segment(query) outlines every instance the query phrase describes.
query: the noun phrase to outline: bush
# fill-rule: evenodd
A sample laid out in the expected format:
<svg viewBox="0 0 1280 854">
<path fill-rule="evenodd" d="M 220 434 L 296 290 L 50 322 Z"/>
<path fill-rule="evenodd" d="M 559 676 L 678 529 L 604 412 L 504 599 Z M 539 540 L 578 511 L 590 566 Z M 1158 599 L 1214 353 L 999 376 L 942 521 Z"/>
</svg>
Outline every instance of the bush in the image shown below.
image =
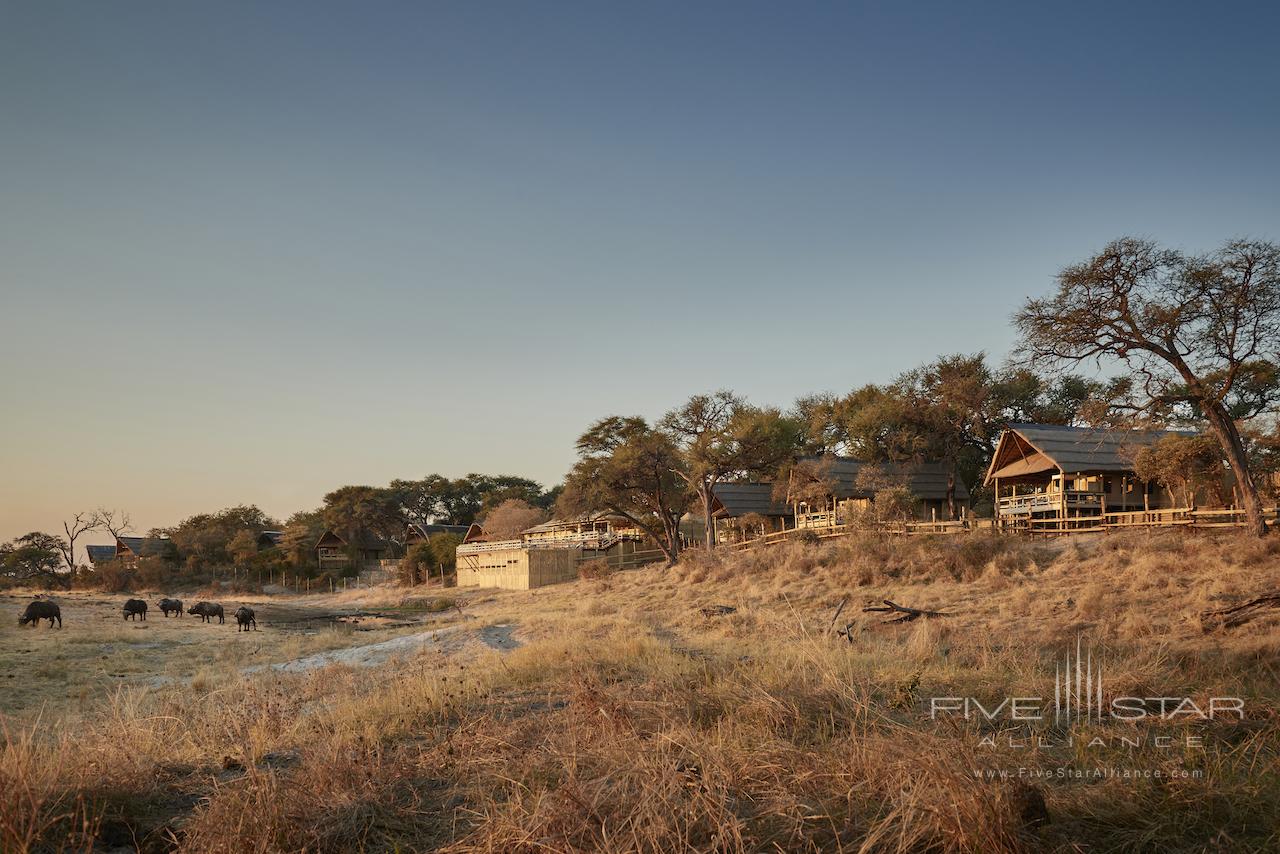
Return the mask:
<svg viewBox="0 0 1280 854">
<path fill-rule="evenodd" d="M 578 572 L 579 578 L 583 580 L 595 580 L 604 578 L 611 574 L 613 570 L 611 569 L 607 560 L 598 559 L 585 562 L 579 565 Z"/>
</svg>

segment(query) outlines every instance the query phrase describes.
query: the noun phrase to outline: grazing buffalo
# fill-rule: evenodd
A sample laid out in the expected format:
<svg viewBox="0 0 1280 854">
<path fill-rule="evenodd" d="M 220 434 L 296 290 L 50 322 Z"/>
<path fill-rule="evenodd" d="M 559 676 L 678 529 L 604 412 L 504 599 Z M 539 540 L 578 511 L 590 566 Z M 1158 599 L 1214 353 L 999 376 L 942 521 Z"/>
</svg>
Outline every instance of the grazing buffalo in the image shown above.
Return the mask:
<svg viewBox="0 0 1280 854">
<path fill-rule="evenodd" d="M 215 616 L 220 624 L 225 623 L 224 610 L 220 604 L 205 602 L 200 602 L 188 609 L 188 613 L 200 616 L 203 623 L 211 622 Z"/>
<path fill-rule="evenodd" d="M 183 603 L 180 599 L 164 598 L 157 603 L 157 606 L 166 618 L 172 613 L 181 618 L 183 611 Z"/>
<path fill-rule="evenodd" d="M 63 627 L 60 608 L 56 603 L 44 600 L 38 600 L 30 603 L 25 610 L 19 622 L 20 627 L 30 622 L 33 628 L 43 619 L 49 619 L 51 629 L 56 619 L 59 628 Z"/>
<path fill-rule="evenodd" d="M 129 599 L 124 603 L 123 610 L 124 620 L 141 618 L 145 622 L 148 608 L 147 604 L 144 600 L 136 599 Z"/>
<path fill-rule="evenodd" d="M 250 626 L 252 626 L 252 630 L 256 630 L 256 622 L 254 610 L 246 606 L 241 606 L 234 612 L 234 616 L 237 622 L 237 631 L 251 631 Z"/>
</svg>

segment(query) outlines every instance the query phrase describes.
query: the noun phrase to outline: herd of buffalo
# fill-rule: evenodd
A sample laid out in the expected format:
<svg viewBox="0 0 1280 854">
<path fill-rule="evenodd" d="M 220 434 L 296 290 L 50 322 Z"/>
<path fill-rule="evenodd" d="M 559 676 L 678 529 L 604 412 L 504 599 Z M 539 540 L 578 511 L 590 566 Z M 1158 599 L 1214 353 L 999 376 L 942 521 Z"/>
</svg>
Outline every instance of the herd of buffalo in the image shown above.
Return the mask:
<svg viewBox="0 0 1280 854">
<path fill-rule="evenodd" d="M 55 623 L 61 629 L 62 621 L 60 605 L 48 600 L 36 600 L 29 604 L 20 619 L 19 625 L 31 624 L 34 628 L 42 619 L 48 619 L 51 629 Z M 224 608 L 220 604 L 201 601 L 192 606 L 187 613 L 199 616 L 202 622 L 211 622 L 215 617 L 220 624 L 225 624 Z M 123 616 L 125 620 L 146 620 L 148 603 L 141 599 L 128 599 L 123 606 Z M 237 623 L 237 631 L 248 631 L 257 629 L 254 609 L 242 605 L 233 614 Z M 166 618 L 172 614 L 181 618 L 183 611 L 183 601 L 165 597 L 156 604 Z"/>
</svg>

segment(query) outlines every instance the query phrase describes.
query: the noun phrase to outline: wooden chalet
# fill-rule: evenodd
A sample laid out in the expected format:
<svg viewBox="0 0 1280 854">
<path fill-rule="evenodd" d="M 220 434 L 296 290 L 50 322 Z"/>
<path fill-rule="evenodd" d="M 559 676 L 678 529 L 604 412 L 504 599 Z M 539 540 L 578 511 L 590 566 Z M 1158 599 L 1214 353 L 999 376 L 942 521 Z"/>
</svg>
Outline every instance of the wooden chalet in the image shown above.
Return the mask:
<svg viewBox="0 0 1280 854">
<path fill-rule="evenodd" d="M 759 536 L 784 530 L 794 526 L 794 513 L 787 503 L 774 499 L 774 483 L 718 483 L 713 488 L 713 520 L 716 542 L 727 542 Z"/>
<path fill-rule="evenodd" d="M 350 566 L 354 563 L 358 566 L 376 565 L 388 551 L 388 543 L 370 533 L 363 533 L 349 540 L 330 530 L 326 530 L 315 546 L 318 566 L 321 570 L 332 569 L 339 570 Z"/>
<path fill-rule="evenodd" d="M 450 534 L 465 538 L 471 526 L 463 525 L 433 524 L 415 522 L 408 524 L 405 537 L 405 545 L 407 546 L 426 541 L 430 536 L 438 534 Z"/>
<path fill-rule="evenodd" d="M 116 539 L 114 559 L 119 561 L 126 566 L 132 567 L 137 565 L 138 561 L 145 557 L 164 557 L 169 555 L 171 550 L 171 541 L 166 537 L 144 537 L 122 536 Z"/>
<path fill-rule="evenodd" d="M 929 462 L 902 464 L 871 463 L 845 457 L 828 456 L 803 460 L 821 468 L 826 494 L 816 501 L 798 499 L 794 471 L 788 489 L 788 504 L 793 508 L 796 528 L 820 528 L 849 524 L 857 513 L 870 509 L 874 502 L 874 491 L 864 485 L 864 474 L 874 474 L 887 483 L 897 483 L 906 487 L 915 500 L 914 516 L 919 520 L 937 521 L 949 519 L 948 488 L 950 473 L 942 462 Z M 954 478 L 953 497 L 959 517 L 969 512 L 970 493 L 960 478 Z"/>
<path fill-rule="evenodd" d="M 515 539 L 487 539 L 478 525 L 472 525 L 457 550 L 457 582 L 459 587 L 494 587 L 512 589 L 529 589 L 576 579 L 580 562 L 615 558 L 621 563 L 627 556 L 636 554 L 638 545 L 645 539 L 643 532 L 627 519 L 611 514 L 590 514 L 567 520 L 552 520 L 525 530 Z"/>
<path fill-rule="evenodd" d="M 1175 499 L 1165 487 L 1136 478 L 1133 460 L 1136 452 L 1172 434 L 1168 431 L 1109 430 L 1094 428 L 1036 424 L 1009 424 L 1001 435 L 984 482 L 994 490 L 996 522 L 1005 527 L 1034 527 L 1036 523 L 1059 522 L 1066 527 L 1077 524 L 1091 528 L 1108 512 L 1143 511 L 1175 507 Z"/>
<path fill-rule="evenodd" d="M 521 542 L 528 544 L 569 543 L 579 544 L 585 547 L 598 548 L 602 545 L 624 540 L 643 540 L 643 533 L 627 518 L 611 514 L 586 514 L 569 520 L 551 520 L 527 529 L 520 534 Z"/>
</svg>

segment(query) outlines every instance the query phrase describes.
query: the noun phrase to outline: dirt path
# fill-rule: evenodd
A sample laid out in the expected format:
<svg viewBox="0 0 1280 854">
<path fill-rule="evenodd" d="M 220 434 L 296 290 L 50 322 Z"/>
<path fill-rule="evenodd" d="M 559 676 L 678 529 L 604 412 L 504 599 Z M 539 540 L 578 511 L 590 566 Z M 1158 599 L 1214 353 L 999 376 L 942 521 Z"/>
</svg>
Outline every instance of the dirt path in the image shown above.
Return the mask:
<svg viewBox="0 0 1280 854">
<path fill-rule="evenodd" d="M 504 652 L 520 647 L 522 643 L 513 637 L 515 627 L 507 623 L 476 628 L 457 625 L 391 639 L 375 643 L 318 653 L 285 662 L 249 667 L 242 671 L 247 674 L 268 670 L 293 673 L 302 673 L 336 664 L 357 667 L 369 667 L 384 664 L 394 656 L 412 653 L 428 646 L 447 655 L 467 655 L 479 652 L 481 647 Z"/>
</svg>

